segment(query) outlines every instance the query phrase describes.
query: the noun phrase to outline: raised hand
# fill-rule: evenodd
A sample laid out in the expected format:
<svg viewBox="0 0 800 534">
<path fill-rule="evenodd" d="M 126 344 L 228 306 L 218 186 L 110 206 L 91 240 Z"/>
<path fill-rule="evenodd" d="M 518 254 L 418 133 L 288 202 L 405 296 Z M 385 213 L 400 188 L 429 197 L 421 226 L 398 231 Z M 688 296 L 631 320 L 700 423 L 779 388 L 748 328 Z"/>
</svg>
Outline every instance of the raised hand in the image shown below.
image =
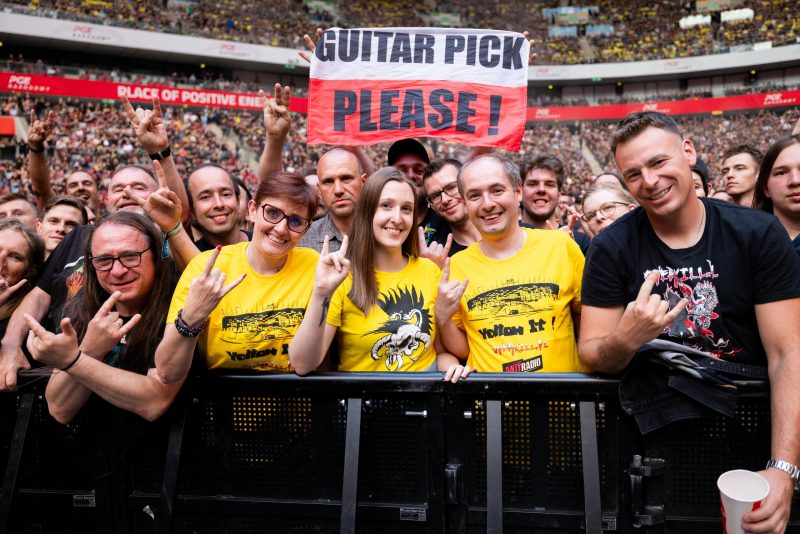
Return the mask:
<svg viewBox="0 0 800 534">
<path fill-rule="evenodd" d="M 138 107 L 134 110 L 126 95 L 120 96 L 123 108 L 130 121 L 139 142 L 147 153 L 150 154 L 161 152 L 169 146 L 169 142 L 165 123 L 159 101 L 157 97 L 153 97 L 153 110 L 148 110 Z"/>
<path fill-rule="evenodd" d="M 531 65 L 533 64 L 538 56 L 533 50 L 535 42 L 535 39 L 528 39 L 530 47 L 530 54 L 528 60 L 528 64 Z M 527 30 L 522 32 L 523 35 L 526 39 L 529 38 L 529 33 Z"/>
<path fill-rule="evenodd" d="M 277 82 L 274 87 L 274 98 L 268 99 L 262 90 L 259 91 L 260 99 L 263 110 L 263 116 L 266 133 L 269 136 L 285 138 L 289 130 L 291 123 L 291 116 L 289 111 L 291 96 L 291 88 L 287 86 L 283 87 Z"/>
<path fill-rule="evenodd" d="M 138 195 L 128 185 L 124 188 L 123 193 L 125 197 L 138 203 L 148 217 L 165 233 L 175 228 L 181 219 L 182 211 L 182 204 L 178 195 L 167 186 L 166 176 L 159 161 L 153 161 L 153 167 L 160 187 L 145 198 Z"/>
<path fill-rule="evenodd" d="M 96 359 L 101 359 L 114 348 L 141 319 L 140 313 L 135 315 L 125 324 L 118 312 L 114 310 L 121 293 L 117 291 L 113 293 L 103 304 L 89 323 L 80 347 L 83 353 Z"/>
<path fill-rule="evenodd" d="M 63 369 L 74 361 L 79 352 L 77 334 L 72 326 L 69 317 L 61 320 L 61 334 L 55 334 L 47 330 L 29 314 L 24 314 L 24 318 L 30 327 L 27 340 L 27 347 L 31 355 L 35 360 L 58 369 Z"/>
<path fill-rule="evenodd" d="M 47 139 L 53 132 L 55 125 L 55 114 L 52 110 L 48 112 L 45 120 L 38 120 L 33 108 L 30 113 L 30 126 L 28 132 L 28 144 L 38 151 L 44 149 L 44 144 Z"/>
<path fill-rule="evenodd" d="M 7 281 L 3 276 L 0 276 L 0 304 L 4 303 L 19 289 L 27 283 L 27 279 L 22 279 L 16 283 L 9 287 Z"/>
<path fill-rule="evenodd" d="M 461 298 L 465 291 L 469 281 L 466 278 L 462 283 L 457 280 L 450 281 L 450 259 L 448 256 L 445 261 L 438 287 L 438 291 L 434 311 L 435 317 L 440 318 L 451 318 L 458 310 Z"/>
<path fill-rule="evenodd" d="M 347 235 L 343 236 L 342 245 L 339 251 L 330 253 L 329 250 L 329 236 L 325 235 L 323 245 L 317 265 L 315 277 L 315 290 L 324 297 L 330 297 L 347 276 L 350 270 L 350 262 L 346 257 L 349 240 Z"/>
<path fill-rule="evenodd" d="M 315 41 L 308 34 L 304 34 L 303 39 L 304 43 L 309 52 L 303 51 L 298 51 L 298 55 L 306 61 L 306 62 L 311 63 L 311 54 L 315 52 L 316 45 Z M 317 28 L 315 32 L 318 42 L 321 37 L 323 32 L 323 28 Z"/>
<path fill-rule="evenodd" d="M 640 346 L 652 340 L 662 333 L 665 327 L 678 317 L 688 304 L 688 299 L 681 299 L 670 311 L 668 301 L 663 299 L 660 295 L 651 294 L 660 274 L 656 271 L 652 271 L 645 279 L 635 300 L 628 304 L 620 321 L 618 329 L 621 335 L 630 339 L 632 345 Z"/>
<path fill-rule="evenodd" d="M 420 257 L 428 258 L 435 263 L 440 269 L 444 269 L 445 261 L 448 257 L 453 241 L 453 237 L 452 233 L 448 235 L 446 242 L 444 245 L 432 240 L 430 244 L 426 244 L 424 228 L 420 226 L 418 229 L 419 253 Z"/>
<path fill-rule="evenodd" d="M 203 271 L 191 283 L 188 296 L 184 305 L 182 316 L 183 320 L 191 327 L 197 327 L 201 325 L 225 296 L 245 279 L 245 273 L 229 284 L 225 286 L 226 274 L 213 267 L 221 251 L 221 246 L 217 246 L 211 253 L 208 261 Z"/>
</svg>

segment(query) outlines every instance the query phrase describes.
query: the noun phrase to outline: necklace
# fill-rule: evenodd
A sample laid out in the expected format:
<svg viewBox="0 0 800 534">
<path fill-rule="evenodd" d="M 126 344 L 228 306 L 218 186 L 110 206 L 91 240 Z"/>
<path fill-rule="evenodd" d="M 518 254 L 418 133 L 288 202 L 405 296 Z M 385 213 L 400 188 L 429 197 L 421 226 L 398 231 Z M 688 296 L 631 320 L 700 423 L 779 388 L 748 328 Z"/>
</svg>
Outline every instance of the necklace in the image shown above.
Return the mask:
<svg viewBox="0 0 800 534">
<path fill-rule="evenodd" d="M 703 207 L 702 215 L 701 219 L 700 224 L 696 232 L 694 242 L 696 243 L 699 241 L 703 234 L 706 217 L 706 210 L 704 204 Z"/>
</svg>

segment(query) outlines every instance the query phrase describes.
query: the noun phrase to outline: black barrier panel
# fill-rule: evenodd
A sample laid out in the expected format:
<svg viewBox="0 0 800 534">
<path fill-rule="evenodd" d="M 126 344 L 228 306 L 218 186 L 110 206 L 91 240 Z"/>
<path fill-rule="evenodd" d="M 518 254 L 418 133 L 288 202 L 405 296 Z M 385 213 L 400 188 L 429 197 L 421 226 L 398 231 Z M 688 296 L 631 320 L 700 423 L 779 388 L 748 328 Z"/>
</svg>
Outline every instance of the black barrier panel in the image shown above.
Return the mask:
<svg viewBox="0 0 800 534">
<path fill-rule="evenodd" d="M 769 396 L 764 384 L 742 383 L 737 416 L 678 423 L 643 438 L 617 404 L 617 382 L 576 375 L 505 376 L 477 374 L 458 384 L 443 383 L 438 375 L 322 374 L 304 378 L 293 376 L 210 376 L 192 380 L 170 413 L 157 424 L 145 424 L 135 417 L 124 419 L 125 440 L 97 440 L 108 433 L 90 408 L 67 427 L 56 423 L 48 416 L 40 382 L 31 388 L 36 394 L 0 396 L 0 417 L 9 422 L 0 431 L 5 471 L 2 505 L 12 513 L 5 532 L 82 532 L 281 533 L 310 532 L 407 533 L 478 532 L 574 533 L 719 532 L 721 527 L 715 478 L 727 468 L 759 468 L 769 455 Z M 800 532 L 795 516 L 787 532 Z"/>
</svg>

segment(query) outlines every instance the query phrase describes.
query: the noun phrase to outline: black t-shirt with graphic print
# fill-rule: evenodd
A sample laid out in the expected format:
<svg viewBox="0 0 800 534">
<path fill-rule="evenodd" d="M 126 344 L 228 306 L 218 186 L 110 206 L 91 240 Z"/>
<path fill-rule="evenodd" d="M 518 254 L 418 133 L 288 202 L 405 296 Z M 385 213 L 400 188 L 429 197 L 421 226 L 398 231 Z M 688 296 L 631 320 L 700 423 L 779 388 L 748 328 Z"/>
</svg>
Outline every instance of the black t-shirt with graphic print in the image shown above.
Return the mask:
<svg viewBox="0 0 800 534">
<path fill-rule="evenodd" d="M 44 271 L 35 285 L 50 295 L 51 299 L 51 306 L 42 324 L 49 330 L 59 332 L 63 309 L 66 303 L 74 297 L 83 285 L 84 271 L 84 261 L 83 254 L 85 242 L 91 230 L 90 226 L 84 225 L 76 228 L 64 237 L 48 259 Z"/>
<path fill-rule="evenodd" d="M 682 298 L 690 300 L 687 308 L 659 337 L 709 352 L 724 359 L 747 364 L 766 365 L 766 356 L 757 327 L 755 305 L 800 297 L 800 261 L 778 220 L 766 213 L 712 199 L 701 199 L 706 210 L 705 228 L 699 243 L 685 249 L 670 249 L 657 237 L 642 207 L 625 215 L 592 240 L 583 276 L 582 301 L 584 305 L 600 307 L 625 306 L 635 299 L 646 276 L 654 269 L 661 273 L 653 292 L 670 301 L 670 308 Z"/>
</svg>

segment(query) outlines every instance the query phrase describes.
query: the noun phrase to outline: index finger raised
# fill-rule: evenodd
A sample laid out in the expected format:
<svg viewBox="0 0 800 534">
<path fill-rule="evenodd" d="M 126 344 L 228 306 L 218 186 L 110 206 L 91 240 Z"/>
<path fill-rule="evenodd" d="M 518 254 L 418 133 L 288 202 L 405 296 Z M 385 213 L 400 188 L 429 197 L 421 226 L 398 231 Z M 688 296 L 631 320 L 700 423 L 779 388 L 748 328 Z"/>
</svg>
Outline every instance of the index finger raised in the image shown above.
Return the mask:
<svg viewBox="0 0 800 534">
<path fill-rule="evenodd" d="M 441 281 L 446 282 L 444 283 L 449 282 L 450 270 L 450 259 L 448 256 L 445 260 L 441 276 Z"/>
<path fill-rule="evenodd" d="M 449 233 L 445 245 L 443 249 L 443 255 L 445 256 L 449 256 L 449 252 L 451 248 L 453 241 L 453 233 Z"/>
<path fill-rule="evenodd" d="M 105 315 L 112 311 L 118 300 L 121 294 L 119 291 L 114 291 L 110 296 L 101 306 L 98 311 L 98 312 L 102 311 Z"/>
<path fill-rule="evenodd" d="M 164 171 L 162 166 L 160 162 L 154 160 L 153 165 L 156 176 L 159 186 L 159 188 L 163 188 L 168 187 Z"/>
<path fill-rule="evenodd" d="M 25 313 L 23 316 L 29 327 L 31 332 L 38 337 L 49 332 L 33 317 L 29 314 Z"/>
<path fill-rule="evenodd" d="M 644 300 L 648 300 L 655 285 L 658 279 L 659 275 L 658 271 L 653 271 L 649 273 L 642 285 L 637 296 L 637 301 Z"/>
<path fill-rule="evenodd" d="M 152 100 L 153 104 L 153 111 L 155 116 L 159 118 L 163 117 L 159 99 L 157 96 L 154 96 Z"/>
<path fill-rule="evenodd" d="M 123 106 L 123 108 L 130 120 L 135 120 L 136 116 L 135 112 L 127 96 L 123 94 L 120 98 Z"/>
<path fill-rule="evenodd" d="M 210 274 L 214 267 L 215 262 L 221 251 L 221 246 L 218 246 L 213 249 L 211 253 L 208 261 L 202 273 L 204 276 L 208 276 Z"/>
</svg>

